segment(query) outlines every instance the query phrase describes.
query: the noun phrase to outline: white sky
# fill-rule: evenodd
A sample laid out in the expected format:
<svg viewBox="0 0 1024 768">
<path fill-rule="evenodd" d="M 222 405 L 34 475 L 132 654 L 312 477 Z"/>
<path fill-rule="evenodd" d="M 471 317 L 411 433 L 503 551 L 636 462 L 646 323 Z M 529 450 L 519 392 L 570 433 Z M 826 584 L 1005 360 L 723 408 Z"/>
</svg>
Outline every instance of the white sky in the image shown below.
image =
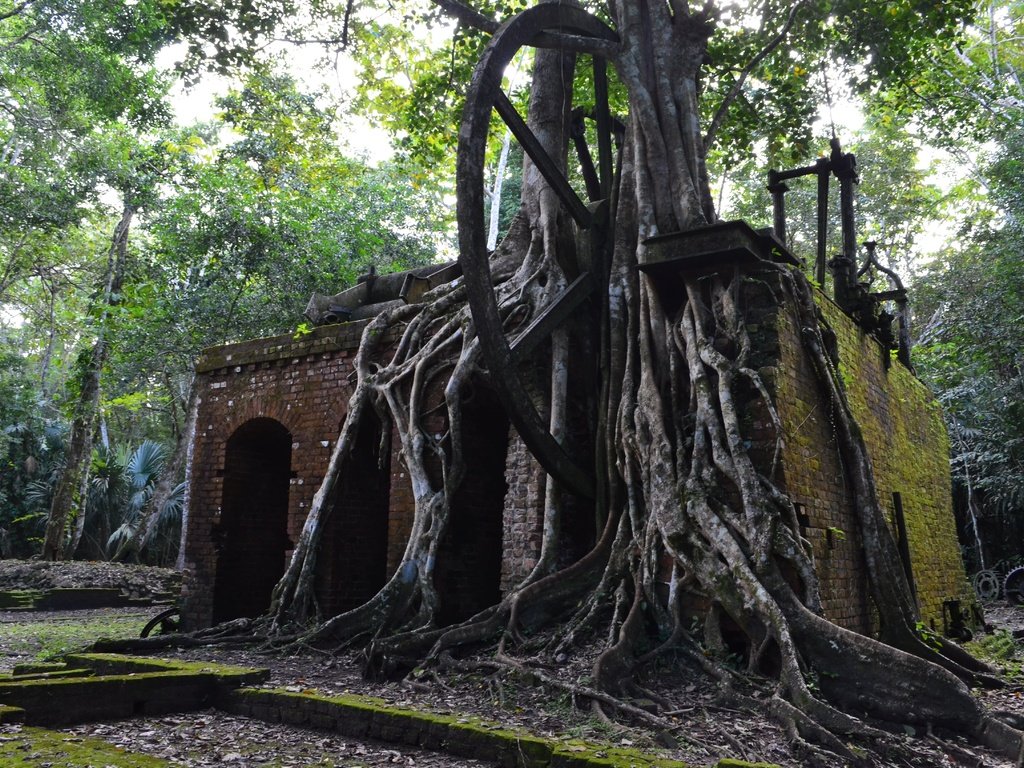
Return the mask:
<svg viewBox="0 0 1024 768">
<path fill-rule="evenodd" d="M 335 95 L 343 98 L 355 88 L 357 69 L 355 63 L 345 54 L 340 55 L 334 71 L 325 71 L 318 67 L 320 50 L 314 46 L 288 46 L 285 52 L 290 74 L 302 84 L 310 88 L 326 87 Z M 214 120 L 216 111 L 215 100 L 229 91 L 233 84 L 229 79 L 212 73 L 205 73 L 199 81 L 187 90 L 180 81 L 171 89 L 170 100 L 176 122 L 183 126 Z M 364 154 L 372 163 L 389 159 L 393 154 L 389 134 L 375 127 L 358 115 L 344 114 L 339 127 L 339 142 L 357 153 Z M 184 44 L 177 44 L 164 49 L 158 54 L 157 65 L 162 68 L 171 68 L 184 57 Z"/>
</svg>

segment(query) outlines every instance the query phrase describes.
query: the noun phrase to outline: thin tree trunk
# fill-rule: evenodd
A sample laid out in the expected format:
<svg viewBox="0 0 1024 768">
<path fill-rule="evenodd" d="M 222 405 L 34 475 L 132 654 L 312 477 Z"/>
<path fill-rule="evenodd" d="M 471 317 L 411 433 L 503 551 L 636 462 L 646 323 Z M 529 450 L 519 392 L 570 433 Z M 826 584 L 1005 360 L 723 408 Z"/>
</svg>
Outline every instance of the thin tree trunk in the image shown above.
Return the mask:
<svg viewBox="0 0 1024 768">
<path fill-rule="evenodd" d="M 511 132 L 506 129 L 490 199 L 490 216 L 487 243 L 488 250 L 493 251 L 496 247 L 498 238 L 501 202 L 501 197 L 511 140 Z"/>
<path fill-rule="evenodd" d="M 70 440 L 64 469 L 59 479 L 47 520 L 41 557 L 45 560 L 60 560 L 74 552 L 73 546 L 65 552 L 65 537 L 68 520 L 73 514 L 84 524 L 86 509 L 88 475 L 96 417 L 99 401 L 102 370 L 109 355 L 110 345 L 108 325 L 111 307 L 117 302 L 124 276 L 130 227 L 136 209 L 134 205 L 126 203 L 112 238 L 101 297 L 101 308 L 97 326 L 96 338 L 91 349 L 79 356 L 77 377 L 79 392 L 75 406 Z M 80 533 L 72 543 L 75 547 L 80 539 Z"/>
<path fill-rule="evenodd" d="M 194 379 L 190 388 L 189 405 L 183 430 L 180 439 L 185 446 L 184 469 L 184 477 L 185 489 L 182 503 L 180 536 L 176 561 L 174 566 L 176 570 L 183 571 L 185 567 L 185 545 L 187 537 L 190 506 L 190 495 L 194 448 L 194 440 L 200 401 Z"/>
</svg>

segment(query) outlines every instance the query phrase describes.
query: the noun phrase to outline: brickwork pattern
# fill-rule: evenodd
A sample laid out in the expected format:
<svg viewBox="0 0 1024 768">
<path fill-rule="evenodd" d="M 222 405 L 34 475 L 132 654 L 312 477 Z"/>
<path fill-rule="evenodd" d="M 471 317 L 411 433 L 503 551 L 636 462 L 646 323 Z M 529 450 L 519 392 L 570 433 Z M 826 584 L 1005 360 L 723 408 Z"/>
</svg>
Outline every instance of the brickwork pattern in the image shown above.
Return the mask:
<svg viewBox="0 0 1024 768">
<path fill-rule="evenodd" d="M 343 423 L 354 380 L 353 362 L 365 321 L 322 327 L 298 339 L 286 336 L 250 341 L 207 350 L 198 365 L 199 414 L 193 452 L 190 513 L 186 545 L 186 579 L 182 589 L 185 627 L 208 626 L 214 615 L 214 588 L 222 543 L 218 538 L 224 494 L 225 446 L 237 429 L 258 419 L 273 419 L 291 435 L 290 483 L 287 504 L 287 539 L 297 541 Z M 497 474 L 485 477 L 471 467 L 464 489 L 454 501 L 452 515 L 468 520 L 442 542 L 438 578 L 452 594 L 448 609 L 458 615 L 477 607 L 480 600 L 510 588 L 533 567 L 539 552 L 543 473 L 504 419 L 466 419 L 470 459 L 495 442 L 514 445 L 509 454 L 492 459 Z M 357 459 L 359 478 L 342 479 L 342 491 L 324 533 L 326 546 L 318 562 L 317 593 L 323 611 L 345 610 L 371 595 L 397 568 L 407 547 L 416 503 L 397 432 L 392 431 L 386 495 L 371 477 L 373 466 Z M 425 427 L 433 433 L 445 434 L 447 424 L 442 403 L 443 387 L 439 382 L 426 395 L 430 415 Z M 370 565 L 369 553 L 386 556 L 386 566 Z M 385 515 L 386 539 L 382 542 L 375 524 Z M 432 467 L 435 483 L 440 481 L 439 467 Z M 356 448 L 365 454 L 366 444 Z"/>
<path fill-rule="evenodd" d="M 208 350 L 198 364 L 199 413 L 194 441 L 186 550 L 186 583 L 183 589 L 185 626 L 194 627 L 209 625 L 213 615 L 213 589 L 218 559 L 216 532 L 224 496 L 225 449 L 228 439 L 240 426 L 260 417 L 276 420 L 292 436 L 286 536 L 293 542 L 297 541 L 314 495 L 325 471 L 352 393 L 353 361 L 365 323 L 356 322 L 320 328 L 298 340 L 286 336 L 240 343 Z M 408 535 L 413 508 L 409 494 L 401 492 L 402 465 L 392 455 L 392 492 L 388 512 L 388 564 L 399 559 L 405 543 L 392 541 L 392 536 Z"/>
<path fill-rule="evenodd" d="M 546 474 L 516 432 L 512 428 L 506 462 L 505 480 L 508 488 L 503 519 L 503 547 L 504 553 L 501 577 L 501 588 L 504 593 L 516 586 L 532 571 L 538 559 L 543 531 L 543 510 L 546 481 Z"/>
<path fill-rule="evenodd" d="M 184 593 L 186 627 L 204 626 L 212 619 L 214 579 L 218 557 L 215 534 L 224 494 L 225 443 L 238 427 L 260 417 L 275 420 L 292 436 L 287 535 L 296 541 L 328 461 L 351 395 L 352 363 L 365 322 L 323 327 L 302 338 L 278 337 L 209 349 L 198 366 L 200 407 L 193 462 Z M 941 628 L 943 599 L 969 598 L 951 513 L 947 443 L 940 412 L 925 388 L 897 362 L 887 366 L 879 345 L 861 331 L 823 295 L 818 302 L 838 335 L 842 374 L 874 464 L 882 503 L 891 510 L 892 492 L 902 494 L 917 590 L 925 620 Z M 840 624 L 864 633 L 871 631 L 872 616 L 859 537 L 828 415 L 791 314 L 777 306 L 778 284 L 770 291 L 771 275 L 756 275 L 747 280 L 746 309 L 755 348 L 751 361 L 774 393 L 786 440 L 779 480 L 798 505 L 804 532 L 814 548 L 827 616 Z M 440 549 L 448 563 L 437 568 L 446 590 L 464 590 L 451 609 L 461 615 L 494 589 L 506 592 L 532 570 L 540 550 L 545 474 L 513 431 L 489 418 L 468 425 L 479 432 L 468 441 L 478 447 L 500 441 L 505 459 L 489 461 L 494 467 L 454 505 L 453 518 L 464 513 L 481 526 L 475 534 L 468 527 Z M 356 488 L 339 503 L 355 535 L 348 540 L 334 528 L 336 556 L 345 559 L 343 544 L 357 546 L 365 537 L 356 521 L 386 516 L 387 540 L 373 551 L 386 551 L 386 575 L 393 573 L 405 552 L 415 504 L 397 433 L 391 433 L 387 502 L 376 485 Z M 351 583 L 346 597 L 346 565 L 327 552 L 320 580 L 326 603 L 337 609 L 372 591 L 372 584 Z M 756 460 L 764 467 L 770 462 L 775 432 L 762 407 L 750 406 L 745 416 Z M 426 428 L 441 435 L 446 431 L 444 409 L 432 407 Z M 492 573 L 470 555 L 498 556 L 500 549 L 500 573 Z M 440 385 L 427 395 L 428 404 L 441 403 Z M 365 568 L 356 556 L 347 567 Z M 454 542 L 468 532 L 472 541 Z M 379 571 L 370 581 L 380 583 Z"/>
<path fill-rule="evenodd" d="M 895 532 L 893 492 L 902 496 L 917 594 L 924 622 L 942 630 L 942 601 L 952 598 L 970 601 L 952 514 L 947 436 L 939 407 L 927 388 L 884 350 L 821 292 L 816 292 L 819 307 L 836 334 L 840 358 L 840 373 L 871 458 L 880 499 Z M 776 394 L 776 405 L 784 427 L 786 446 L 782 462 L 785 487 L 805 516 L 805 535 L 811 541 L 822 582 L 822 595 L 826 614 L 837 623 L 862 632 L 871 632 L 873 619 L 860 540 L 825 402 L 803 349 L 793 315 L 783 311 L 776 315 L 779 355 L 777 364 L 767 372 Z"/>
</svg>

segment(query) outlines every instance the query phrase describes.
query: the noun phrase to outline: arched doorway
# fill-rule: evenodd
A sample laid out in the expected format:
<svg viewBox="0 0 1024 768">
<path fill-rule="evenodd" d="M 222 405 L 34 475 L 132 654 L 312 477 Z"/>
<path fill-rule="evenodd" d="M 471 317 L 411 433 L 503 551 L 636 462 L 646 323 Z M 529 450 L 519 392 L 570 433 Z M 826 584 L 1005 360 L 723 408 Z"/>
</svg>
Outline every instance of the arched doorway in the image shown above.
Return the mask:
<svg viewBox="0 0 1024 768">
<path fill-rule="evenodd" d="M 465 477 L 451 502 L 449 522 L 439 548 L 435 579 L 441 602 L 440 621 L 447 624 L 461 621 L 498 602 L 501 596 L 502 530 L 504 499 L 508 487 L 505 475 L 509 428 L 509 421 L 496 397 L 484 388 L 478 386 L 463 403 L 463 451 L 467 464 Z"/>
<path fill-rule="evenodd" d="M 287 535 L 288 508 L 292 438 L 288 430 L 275 420 L 268 418 L 256 418 L 240 426 L 229 439 L 226 446 L 220 519 L 213 532 L 218 553 L 214 592 L 213 622 L 217 623 L 235 618 L 259 616 L 268 608 L 273 588 L 284 572 L 286 551 L 292 547 Z"/>
<path fill-rule="evenodd" d="M 320 609 L 328 617 L 359 606 L 374 595 L 385 583 L 387 576 L 387 556 L 390 485 L 390 453 L 386 444 L 382 444 L 382 424 L 372 411 L 363 414 L 356 439 L 338 480 L 332 511 L 324 529 L 322 550 L 317 562 L 316 590 Z"/>
</svg>

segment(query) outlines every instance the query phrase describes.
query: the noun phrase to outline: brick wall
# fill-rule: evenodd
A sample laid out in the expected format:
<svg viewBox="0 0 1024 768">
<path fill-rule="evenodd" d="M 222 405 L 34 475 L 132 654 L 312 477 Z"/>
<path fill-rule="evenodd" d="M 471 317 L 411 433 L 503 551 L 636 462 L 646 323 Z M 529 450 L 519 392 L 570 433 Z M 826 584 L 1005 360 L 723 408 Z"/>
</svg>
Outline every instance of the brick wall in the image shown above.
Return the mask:
<svg viewBox="0 0 1024 768">
<path fill-rule="evenodd" d="M 270 583 L 280 576 L 303 525 L 343 423 L 354 378 L 352 364 L 365 321 L 322 327 L 296 340 L 286 335 L 208 349 L 197 366 L 199 409 L 193 452 L 184 596 L 186 627 L 199 627 L 233 615 L 255 615 L 269 603 Z M 536 490 L 542 473 L 494 401 L 481 389 L 467 405 L 466 452 L 474 460 L 484 459 L 485 467 L 470 466 L 465 484 L 452 505 L 452 524 L 439 552 L 437 578 L 442 587 L 445 616 L 462 618 L 486 606 L 528 573 L 538 554 L 543 490 Z M 391 434 L 386 456 L 380 458 L 380 423 L 369 417 L 340 483 L 341 490 L 323 533 L 325 545 L 318 560 L 316 591 L 321 610 L 330 614 L 356 606 L 375 593 L 400 564 L 412 525 L 415 503 L 397 432 Z M 259 456 L 268 449 L 267 436 L 274 433 L 285 435 L 289 454 L 276 460 L 286 465 L 287 494 L 270 497 L 256 489 L 268 473 Z M 430 431 L 443 434 L 447 429 L 439 384 L 427 392 Z M 245 442 L 247 454 L 238 453 L 234 471 L 226 466 L 232 436 L 247 434 L 255 423 L 264 425 Z M 238 490 L 256 488 L 249 496 Z"/>
<path fill-rule="evenodd" d="M 837 336 L 840 359 L 840 374 L 872 460 L 879 497 L 895 534 L 893 493 L 902 497 L 914 581 L 924 621 L 941 631 L 943 600 L 953 598 L 971 601 L 957 540 L 951 502 L 948 441 L 940 409 L 927 388 L 884 350 L 821 292 L 817 292 L 818 305 Z M 774 314 L 778 361 L 767 371 L 775 389 L 777 408 L 784 428 L 786 447 L 782 462 L 785 489 L 800 506 L 807 538 L 811 541 L 819 569 L 825 612 L 833 621 L 859 631 L 871 631 L 872 622 L 861 543 L 824 400 L 804 351 L 792 313 L 783 311 Z"/>
<path fill-rule="evenodd" d="M 236 431 L 255 420 L 271 420 L 290 437 L 287 496 L 275 503 L 285 506 L 285 538 L 276 537 L 276 545 L 253 557 L 240 557 L 228 566 L 234 574 L 233 585 L 283 569 L 293 543 L 297 540 L 343 422 L 351 392 L 352 364 L 365 321 L 319 328 L 298 340 L 287 336 L 245 342 L 207 350 L 197 366 L 199 409 L 193 450 L 189 521 L 186 544 L 185 623 L 191 627 L 208 625 L 213 618 L 218 569 L 226 546 L 223 502 L 231 497 L 230 479 L 225 474 L 227 444 Z M 362 570 L 363 562 L 351 560 L 354 551 L 386 551 L 389 566 L 399 561 L 411 525 L 413 506 L 396 447 L 392 439 L 391 472 L 387 484 L 388 502 L 382 503 L 383 490 L 371 482 L 339 502 L 340 515 L 367 521 L 351 541 L 329 525 L 327 532 L 339 551 L 326 553 L 318 579 L 323 599 L 335 607 L 346 600 L 336 585 Z M 247 527 L 259 527 L 266 513 L 253 508 L 241 512 L 240 524 Z M 381 569 L 359 573 L 365 583 L 352 587 L 362 595 L 381 579 Z M 380 542 L 382 528 L 388 532 L 384 545 Z M 221 596 L 221 606 L 233 599 Z"/>
<path fill-rule="evenodd" d="M 280 572 L 298 536 L 343 421 L 351 392 L 352 362 L 365 322 L 322 327 L 299 339 L 284 336 L 209 349 L 198 366 L 199 416 L 194 448 L 186 554 L 185 620 L 192 627 L 208 624 L 214 616 L 218 580 L 230 590 Z M 893 513 L 893 492 L 902 497 L 917 590 L 925 620 L 941 628 L 943 599 L 969 597 L 956 539 L 950 502 L 947 440 L 938 408 L 924 386 L 896 362 L 888 365 L 880 347 L 822 295 L 818 302 L 838 335 L 842 374 L 873 460 L 883 505 Z M 779 479 L 798 505 L 804 531 L 814 548 L 827 616 L 859 631 L 871 631 L 871 613 L 860 542 L 828 416 L 791 314 L 775 305 L 781 291 L 764 289 L 765 282 L 748 281 L 746 314 L 756 349 L 751 359 L 775 393 L 786 442 Z M 447 618 L 462 618 L 490 603 L 530 572 L 540 551 L 545 475 L 485 391 L 467 405 L 466 450 L 475 462 L 452 508 L 452 524 L 439 552 L 437 576 Z M 321 606 L 328 613 L 355 606 L 379 588 L 400 563 L 412 525 L 414 500 L 397 433 L 383 457 L 379 453 L 380 425 L 368 419 L 327 529 L 316 582 Z M 287 495 L 271 503 L 267 494 L 237 495 L 269 470 L 237 474 L 228 461 L 228 441 L 261 423 L 264 435 L 287 434 Z M 764 412 L 751 407 L 746 424 L 762 467 L 771 459 L 774 430 Z M 596 533 L 583 505 L 569 506 L 565 535 L 588 539 L 576 544 L 576 555 L 583 555 Z M 265 550 L 229 552 L 229 524 L 268 530 Z M 443 408 L 432 408 L 428 428 L 441 435 L 447 430 Z M 284 534 L 271 530 L 274 508 L 283 507 Z M 439 385 L 428 393 L 428 403 L 437 406 L 443 396 Z M 217 615 L 229 614 L 230 597 L 221 597 Z M 236 613 L 259 610 L 255 603 L 235 607 Z"/>
</svg>

